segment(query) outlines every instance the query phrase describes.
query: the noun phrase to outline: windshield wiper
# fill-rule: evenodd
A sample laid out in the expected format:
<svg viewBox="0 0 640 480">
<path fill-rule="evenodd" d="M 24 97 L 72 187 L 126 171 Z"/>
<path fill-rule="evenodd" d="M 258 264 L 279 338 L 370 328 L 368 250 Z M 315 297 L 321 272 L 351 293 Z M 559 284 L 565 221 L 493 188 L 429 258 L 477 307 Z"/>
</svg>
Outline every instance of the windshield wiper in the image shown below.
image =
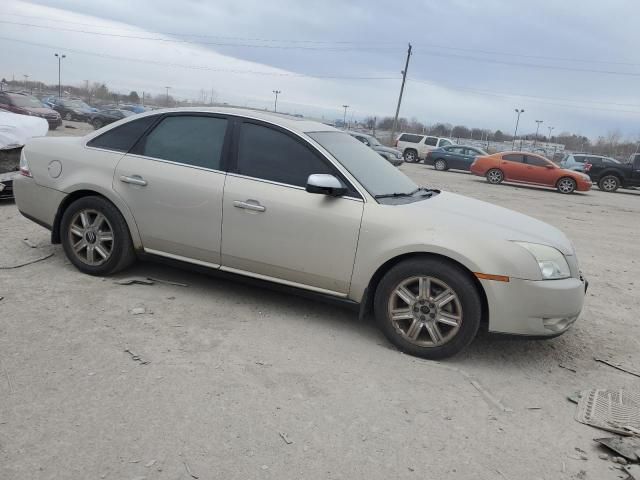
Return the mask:
<svg viewBox="0 0 640 480">
<path fill-rule="evenodd" d="M 427 195 L 430 196 L 432 195 L 432 192 L 425 188 L 421 187 L 409 193 L 399 192 L 386 194 L 376 195 L 373 197 L 376 199 L 389 198 L 406 197 L 410 197 L 423 190 L 423 196 Z"/>
</svg>

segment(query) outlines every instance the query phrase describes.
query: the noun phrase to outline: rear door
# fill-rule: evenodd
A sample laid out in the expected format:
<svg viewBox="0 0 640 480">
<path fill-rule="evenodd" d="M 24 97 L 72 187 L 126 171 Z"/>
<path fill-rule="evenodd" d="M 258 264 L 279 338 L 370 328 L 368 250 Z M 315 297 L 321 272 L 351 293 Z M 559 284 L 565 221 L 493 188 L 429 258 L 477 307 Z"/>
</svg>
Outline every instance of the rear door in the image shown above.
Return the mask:
<svg viewBox="0 0 640 480">
<path fill-rule="evenodd" d="M 465 168 L 466 163 L 465 160 L 465 155 L 466 149 L 463 147 L 453 146 L 449 146 L 444 149 L 448 153 L 445 157 L 450 168 L 456 169 Z"/>
<path fill-rule="evenodd" d="M 640 155 L 635 155 L 635 158 L 631 166 L 632 167 L 631 180 L 630 182 L 632 186 L 640 186 Z"/>
<path fill-rule="evenodd" d="M 343 197 L 331 197 L 306 192 L 305 187 L 309 174 L 326 173 L 342 177 L 326 158 L 311 145 L 297 135 L 269 124 L 246 120 L 238 121 L 236 133 L 237 143 L 236 160 L 228 175 L 224 197 L 222 239 L 222 265 L 225 270 L 335 294 L 346 295 L 349 289 L 364 203 L 352 186 L 349 194 Z"/>
<path fill-rule="evenodd" d="M 506 154 L 501 157 L 500 164 L 500 169 L 504 172 L 505 180 L 512 181 L 521 181 L 525 182 L 528 181 L 526 166 L 524 163 L 524 155 L 522 154 L 512 153 L 514 154 Z"/>
<path fill-rule="evenodd" d="M 555 186 L 558 179 L 558 169 L 549 161 L 537 155 L 527 154 L 525 158 L 527 173 L 530 182 L 542 185 L 551 186 Z"/>
<path fill-rule="evenodd" d="M 219 115 L 197 114 L 173 114 L 164 116 L 136 145 L 133 150 L 122 158 L 117 166 L 114 178 L 114 188 L 125 201 L 132 212 L 139 230 L 145 250 L 150 253 L 211 266 L 219 266 L 222 217 L 222 202 L 225 179 L 226 138 L 228 119 Z"/>
</svg>

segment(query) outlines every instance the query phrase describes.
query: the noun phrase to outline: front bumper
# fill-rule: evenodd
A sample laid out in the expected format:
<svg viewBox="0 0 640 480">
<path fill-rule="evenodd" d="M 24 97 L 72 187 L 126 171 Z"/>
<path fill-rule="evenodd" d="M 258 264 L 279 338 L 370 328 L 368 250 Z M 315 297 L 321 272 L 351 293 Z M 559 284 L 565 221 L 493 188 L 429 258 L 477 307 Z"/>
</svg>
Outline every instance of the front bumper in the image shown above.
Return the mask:
<svg viewBox="0 0 640 480">
<path fill-rule="evenodd" d="M 489 331 L 499 333 L 545 337 L 552 337 L 562 334 L 576 321 L 582 310 L 588 282 L 581 277 L 556 280 L 533 281 L 511 278 L 509 282 L 500 282 L 489 280 L 480 280 L 487 296 L 489 312 Z"/>
<path fill-rule="evenodd" d="M 45 118 L 45 121 L 46 119 L 48 123 L 50 128 L 56 128 L 62 125 L 62 118 L 60 117 L 52 119 L 48 118 Z"/>
<path fill-rule="evenodd" d="M 10 172 L 8 173 L 0 174 L 0 200 L 8 199 L 12 199 L 14 197 L 13 188 L 13 178 L 18 175 L 18 172 Z"/>
</svg>

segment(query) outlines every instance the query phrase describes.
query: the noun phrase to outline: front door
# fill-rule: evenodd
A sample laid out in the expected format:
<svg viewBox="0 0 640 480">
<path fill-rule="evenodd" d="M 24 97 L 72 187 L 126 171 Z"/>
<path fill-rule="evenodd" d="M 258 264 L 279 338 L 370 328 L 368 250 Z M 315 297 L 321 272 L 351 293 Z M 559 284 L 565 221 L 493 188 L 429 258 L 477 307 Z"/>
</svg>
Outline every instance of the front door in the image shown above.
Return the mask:
<svg viewBox="0 0 640 480">
<path fill-rule="evenodd" d="M 527 154 L 525 160 L 526 168 L 528 172 L 528 177 L 530 182 L 542 185 L 550 186 L 554 187 L 558 179 L 558 172 L 556 167 L 549 161 L 541 157 L 535 155 Z"/>
<path fill-rule="evenodd" d="M 223 149 L 228 122 L 226 118 L 203 115 L 174 115 L 166 117 L 134 147 L 133 151 L 123 157 L 117 165 L 113 183 L 114 188 L 129 206 L 139 230 L 145 251 L 169 257 L 215 266 L 220 265 L 220 247 L 222 216 L 222 200 L 226 174 L 222 171 Z"/>
<path fill-rule="evenodd" d="M 330 197 L 325 195 L 308 193 L 305 188 L 308 176 L 317 173 L 328 173 L 341 177 L 329 161 L 303 140 L 292 134 L 268 125 L 245 121 L 237 126 L 237 162 L 230 172 L 225 185 L 222 236 L 222 267 L 227 270 L 330 293 L 345 295 L 349 289 L 364 203 L 357 192 L 352 191 L 343 197 Z"/>
</svg>

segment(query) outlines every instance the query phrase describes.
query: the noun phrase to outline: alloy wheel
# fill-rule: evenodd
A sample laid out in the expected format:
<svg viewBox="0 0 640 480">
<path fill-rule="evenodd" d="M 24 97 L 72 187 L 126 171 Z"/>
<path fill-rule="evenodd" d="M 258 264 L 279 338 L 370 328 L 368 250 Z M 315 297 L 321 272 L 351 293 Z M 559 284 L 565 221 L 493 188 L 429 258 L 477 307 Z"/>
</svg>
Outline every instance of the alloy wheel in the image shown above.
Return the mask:
<svg viewBox="0 0 640 480">
<path fill-rule="evenodd" d="M 391 294 L 388 301 L 388 318 L 397 332 L 406 340 L 419 347 L 437 347 L 445 344 L 454 338 L 460 329 L 463 319 L 462 305 L 456 292 L 443 281 L 431 276 L 416 276 L 404 280 L 398 284 Z"/>
<path fill-rule="evenodd" d="M 575 189 L 575 183 L 572 179 L 566 178 L 562 178 L 558 183 L 557 187 L 560 192 L 565 194 L 572 193 Z"/>
<path fill-rule="evenodd" d="M 416 156 L 415 152 L 411 151 L 407 151 L 404 155 L 406 161 L 409 162 L 415 162 L 416 160 Z"/>
<path fill-rule="evenodd" d="M 94 266 L 98 266 L 108 261 L 113 252 L 114 242 L 114 235 L 112 226 L 105 216 L 97 210 L 89 209 L 85 209 L 77 212 L 73 217 L 70 224 L 68 234 L 73 253 L 80 261 L 87 265 Z"/>
<path fill-rule="evenodd" d="M 613 178 L 612 177 L 608 177 L 602 180 L 601 184 L 604 191 L 610 192 L 616 190 L 618 186 L 618 182 Z"/>
<path fill-rule="evenodd" d="M 446 168 L 446 162 L 443 160 L 437 160 L 435 163 L 435 169 L 440 171 L 444 171 Z"/>
<path fill-rule="evenodd" d="M 501 171 L 497 169 L 491 169 L 487 174 L 487 178 L 490 183 L 497 184 L 503 181 L 503 175 Z"/>
</svg>

